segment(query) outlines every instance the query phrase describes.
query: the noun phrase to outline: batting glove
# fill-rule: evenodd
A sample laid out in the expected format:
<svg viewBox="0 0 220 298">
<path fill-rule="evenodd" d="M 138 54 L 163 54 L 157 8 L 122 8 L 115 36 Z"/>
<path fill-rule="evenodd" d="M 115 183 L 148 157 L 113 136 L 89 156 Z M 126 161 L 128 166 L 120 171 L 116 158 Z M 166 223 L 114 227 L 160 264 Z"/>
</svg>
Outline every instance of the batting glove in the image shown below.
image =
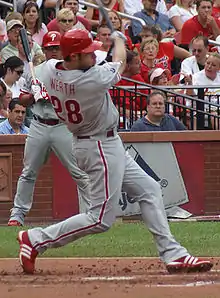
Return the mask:
<svg viewBox="0 0 220 298">
<path fill-rule="evenodd" d="M 111 39 L 114 40 L 117 38 L 121 38 L 125 43 L 127 40 L 126 36 L 121 32 L 119 31 L 114 31 L 111 35 Z"/>
<path fill-rule="evenodd" d="M 35 85 L 32 81 L 31 91 L 34 97 L 36 103 L 39 100 L 45 100 L 45 101 L 49 100 L 49 96 L 46 89 L 43 84 L 42 82 L 41 84 L 41 82 L 37 80 Z"/>
</svg>

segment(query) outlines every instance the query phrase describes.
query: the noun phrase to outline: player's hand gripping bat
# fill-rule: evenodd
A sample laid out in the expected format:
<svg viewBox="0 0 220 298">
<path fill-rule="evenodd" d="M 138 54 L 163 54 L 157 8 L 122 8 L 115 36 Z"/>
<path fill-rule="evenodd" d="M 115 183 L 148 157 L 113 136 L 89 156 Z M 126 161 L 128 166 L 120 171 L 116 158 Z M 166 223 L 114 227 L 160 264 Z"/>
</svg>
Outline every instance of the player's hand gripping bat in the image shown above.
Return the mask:
<svg viewBox="0 0 220 298">
<path fill-rule="evenodd" d="M 36 79 L 34 69 L 33 62 L 33 58 L 32 56 L 30 47 L 28 37 L 27 32 L 25 28 L 21 28 L 20 32 L 20 36 L 21 40 L 25 55 L 29 65 L 31 74 L 32 75 L 32 79 L 34 83 L 35 85 L 36 83 Z"/>
</svg>

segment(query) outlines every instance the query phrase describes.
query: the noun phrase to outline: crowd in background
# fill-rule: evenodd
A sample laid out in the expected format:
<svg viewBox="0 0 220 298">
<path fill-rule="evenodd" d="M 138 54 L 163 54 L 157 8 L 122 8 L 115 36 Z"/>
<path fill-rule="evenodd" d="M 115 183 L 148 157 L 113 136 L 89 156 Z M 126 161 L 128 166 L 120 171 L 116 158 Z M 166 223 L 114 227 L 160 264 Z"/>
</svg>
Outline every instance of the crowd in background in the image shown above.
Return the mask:
<svg viewBox="0 0 220 298">
<path fill-rule="evenodd" d="M 205 88 L 206 99 L 215 105 L 205 105 L 205 111 L 216 116 L 220 114 L 218 109 L 220 90 L 220 62 L 219 47 L 211 45 L 210 40 L 220 42 L 220 0 L 199 0 L 195 2 L 190 0 L 102 0 L 103 4 L 110 9 L 108 15 L 115 29 L 120 31 L 126 36 L 127 56 L 127 65 L 122 79 L 116 86 L 134 86 L 133 80 L 155 86 L 175 86 L 174 90 L 184 95 L 197 96 L 197 89 L 183 89 L 187 85 L 213 86 L 213 89 Z M 112 48 L 111 32 L 98 10 L 92 7 L 79 4 L 78 0 L 63 0 L 57 13 L 57 0 L 45 0 L 27 1 L 17 0 L 17 12 L 1 7 L 0 11 L 1 15 L 0 24 L 0 78 L 0 117 L 4 120 L 0 127 L 0 133 L 6 133 L 5 125 L 10 128 L 11 133 L 26 133 L 31 120 L 31 110 L 19 106 L 18 99 L 26 78 L 30 75 L 28 63 L 24 53 L 19 33 L 20 28 L 26 28 L 32 53 L 34 66 L 38 66 L 46 60 L 47 51 L 50 51 L 50 57 L 55 58 L 60 45 L 48 47 L 43 42 L 45 34 L 52 31 L 62 34 L 73 28 L 78 28 L 90 31 L 95 38 L 103 43 L 101 50 L 96 52 L 98 63 L 111 60 Z M 131 128 L 132 131 L 144 130 L 180 130 L 187 129 L 189 123 L 196 114 L 189 111 L 185 113 L 185 124 L 181 122 L 182 108 L 169 107 L 169 115 L 165 114 L 167 98 L 163 93 L 158 92 L 147 101 L 150 88 L 140 89 L 142 95 L 146 94 L 144 99 L 136 94 L 121 90 L 117 91 L 118 99 L 116 103 L 119 113 L 129 121 L 131 108 L 136 110 L 135 117 L 136 121 Z M 179 96 L 178 103 L 189 108 L 194 108 L 194 103 Z M 145 27 L 139 20 L 121 17 L 120 12 L 140 18 L 145 22 Z M 207 127 L 214 128 L 217 120 L 210 119 Z M 87 0 L 95 5 L 95 0 Z M 141 118 L 139 111 L 144 111 Z M 113 99 L 115 91 L 111 91 Z M 172 102 L 172 95 L 168 98 Z M 124 96 L 119 97 L 122 91 Z"/>
</svg>

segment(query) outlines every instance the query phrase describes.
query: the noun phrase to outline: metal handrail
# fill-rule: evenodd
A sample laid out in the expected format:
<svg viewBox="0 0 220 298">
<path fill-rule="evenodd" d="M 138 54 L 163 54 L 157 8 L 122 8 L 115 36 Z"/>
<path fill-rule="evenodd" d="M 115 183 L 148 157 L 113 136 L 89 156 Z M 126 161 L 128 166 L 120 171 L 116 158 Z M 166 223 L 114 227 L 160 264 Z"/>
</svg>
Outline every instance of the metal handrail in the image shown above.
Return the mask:
<svg viewBox="0 0 220 298">
<path fill-rule="evenodd" d="M 13 4 L 11 3 L 10 3 L 0 0 L 0 4 L 1 4 L 7 7 L 12 8 L 14 7 L 14 3 L 16 3 L 16 0 L 13 0 Z"/>
<path fill-rule="evenodd" d="M 179 103 L 173 102 L 171 102 L 167 101 L 168 104 L 179 107 L 184 108 L 186 108 L 191 111 L 195 112 L 199 112 L 199 113 L 213 117 L 213 114 L 209 113 L 210 112 L 200 110 L 193 107 L 189 107 Z M 124 87 L 120 85 L 119 86 L 115 85 L 117 86 L 113 86 L 113 89 L 116 89 L 124 91 L 134 92 L 133 90 L 129 90 L 124 88 Z M 213 106 L 215 105 L 206 101 L 195 98 L 193 98 L 193 101 L 197 102 L 195 101 L 203 102 L 208 105 L 213 105 Z M 138 95 L 142 96 L 146 96 L 146 94 L 136 91 L 135 93 Z M 220 115 L 215 115 L 215 119 L 216 118 L 220 119 Z M 181 93 L 182 97 L 186 98 L 186 95 L 182 94 Z M 177 93 L 172 93 L 175 94 L 176 96 L 180 95 Z M 171 93 L 167 90 L 166 92 L 167 92 Z M 217 106 L 220 107 L 220 105 Z M 132 87 L 134 86 L 129 86 Z M 128 87 L 127 85 L 126 87 Z M 138 88 L 139 90 L 139 87 Z"/>
<path fill-rule="evenodd" d="M 144 20 L 140 18 L 136 17 L 135 16 L 120 12 L 117 12 L 119 16 L 120 15 L 122 17 L 124 17 L 128 19 L 135 20 L 141 23 L 142 26 L 146 26 L 146 24 Z M 85 5 L 93 8 L 99 9 L 99 7 L 95 4 L 91 3 L 81 0 L 79 0 L 79 4 Z M 104 7 L 104 8 L 106 11 L 110 11 L 112 10 Z"/>
<path fill-rule="evenodd" d="M 217 46 L 220 46 L 220 43 L 213 40 L 209 40 L 211 39 L 208 40 L 209 44 Z"/>
<path fill-rule="evenodd" d="M 124 77 L 121 78 L 134 83 L 138 86 L 139 84 L 138 89 L 141 89 L 140 87 L 145 86 L 145 90 L 146 89 L 155 89 L 164 92 L 168 92 L 173 95 L 183 97 L 192 101 L 195 101 L 203 103 L 207 105 L 211 105 L 220 108 L 220 104 L 212 103 L 210 103 L 202 99 L 193 97 L 186 94 L 182 94 L 177 92 L 172 91 L 169 87 L 172 87 L 170 86 L 158 86 L 152 85 L 134 80 Z M 207 86 L 188 86 L 187 90 L 188 89 L 197 89 L 195 88 L 201 89 L 210 88 Z M 128 91 L 135 92 L 131 89 L 135 89 L 135 86 L 128 86 L 127 92 Z M 179 86 L 175 86 L 175 87 L 171 86 L 174 88 L 171 89 L 180 89 Z M 211 86 L 210 89 L 216 89 L 216 86 Z M 145 94 L 141 94 L 145 96 L 147 95 Z M 116 86 L 114 87 L 118 87 L 120 86 Z M 122 87 L 121 85 L 120 87 Z M 182 89 L 184 89 L 183 87 Z M 190 87 L 192 88 L 189 88 Z"/>
</svg>

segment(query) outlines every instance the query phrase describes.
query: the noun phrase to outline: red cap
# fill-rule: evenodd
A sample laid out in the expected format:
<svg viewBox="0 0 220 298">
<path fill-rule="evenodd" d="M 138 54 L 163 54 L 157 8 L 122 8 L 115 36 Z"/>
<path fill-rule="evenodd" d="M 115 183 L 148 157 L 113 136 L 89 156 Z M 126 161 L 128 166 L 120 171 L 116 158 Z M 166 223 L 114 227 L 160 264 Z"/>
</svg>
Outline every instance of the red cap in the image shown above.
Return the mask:
<svg viewBox="0 0 220 298">
<path fill-rule="evenodd" d="M 59 46 L 60 46 L 61 34 L 59 32 L 55 31 L 50 31 L 48 32 L 44 35 L 42 43 L 42 47 Z"/>
<path fill-rule="evenodd" d="M 102 43 L 97 41 L 93 41 L 92 35 L 89 31 L 80 29 L 74 29 L 67 31 L 61 38 L 60 45 L 62 54 L 64 59 L 70 55 L 70 54 L 87 53 L 91 53 L 101 48 L 102 44 Z"/>
</svg>

